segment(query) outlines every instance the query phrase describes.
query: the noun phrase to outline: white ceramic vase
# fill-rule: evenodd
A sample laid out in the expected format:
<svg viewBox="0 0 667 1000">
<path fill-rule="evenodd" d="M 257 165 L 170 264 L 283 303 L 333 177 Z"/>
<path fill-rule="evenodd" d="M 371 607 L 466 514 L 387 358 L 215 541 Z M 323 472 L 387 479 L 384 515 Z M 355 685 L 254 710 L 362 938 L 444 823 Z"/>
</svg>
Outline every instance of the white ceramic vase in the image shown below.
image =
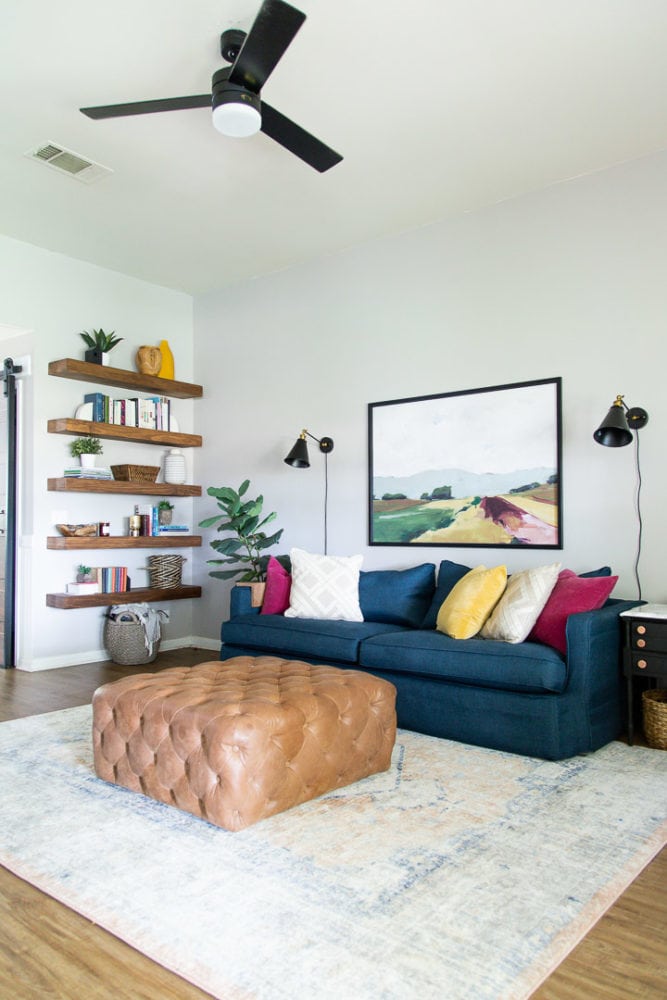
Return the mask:
<svg viewBox="0 0 667 1000">
<path fill-rule="evenodd" d="M 186 469 L 185 458 L 182 452 L 178 449 L 171 449 L 166 456 L 164 466 L 164 482 L 172 484 L 184 484 L 186 481 Z"/>
<path fill-rule="evenodd" d="M 81 467 L 87 469 L 94 468 L 96 463 L 96 456 L 93 454 L 80 454 L 80 463 Z"/>
</svg>

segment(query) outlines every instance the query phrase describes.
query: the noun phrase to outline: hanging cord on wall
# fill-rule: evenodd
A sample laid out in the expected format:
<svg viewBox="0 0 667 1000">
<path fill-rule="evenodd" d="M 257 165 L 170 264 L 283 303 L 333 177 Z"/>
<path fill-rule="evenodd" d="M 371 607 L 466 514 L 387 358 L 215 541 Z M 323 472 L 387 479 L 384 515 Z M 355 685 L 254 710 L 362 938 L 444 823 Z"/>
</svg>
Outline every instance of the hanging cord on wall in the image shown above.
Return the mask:
<svg viewBox="0 0 667 1000">
<path fill-rule="evenodd" d="M 639 571 L 639 567 L 642 545 L 642 538 L 643 524 L 641 510 L 641 494 L 642 480 L 640 463 L 639 442 L 640 433 L 635 433 L 635 441 L 636 447 L 635 454 L 637 481 L 635 500 L 638 522 L 638 534 L 637 549 L 634 569 L 638 592 L 638 598 L 642 601 L 642 592 Z"/>
<path fill-rule="evenodd" d="M 328 453 L 324 452 L 325 466 L 325 478 L 324 501 L 324 555 L 327 555 L 327 532 L 328 534 L 327 523 L 328 497 Z"/>
</svg>

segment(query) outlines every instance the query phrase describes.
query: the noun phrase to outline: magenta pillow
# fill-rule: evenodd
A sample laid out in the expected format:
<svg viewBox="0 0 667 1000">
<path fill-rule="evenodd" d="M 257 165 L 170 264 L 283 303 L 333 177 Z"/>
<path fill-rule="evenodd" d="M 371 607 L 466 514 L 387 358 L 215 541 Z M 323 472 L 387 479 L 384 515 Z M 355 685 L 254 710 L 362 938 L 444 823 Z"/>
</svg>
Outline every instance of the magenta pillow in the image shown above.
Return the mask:
<svg viewBox="0 0 667 1000">
<path fill-rule="evenodd" d="M 267 566 L 265 594 L 260 614 L 283 614 L 290 604 L 291 576 L 278 560 L 271 555 Z"/>
<path fill-rule="evenodd" d="M 567 650 L 566 635 L 566 625 L 568 616 L 574 613 L 591 611 L 603 606 L 618 580 L 618 576 L 596 577 L 585 578 L 577 576 L 573 571 L 565 569 L 561 572 L 547 602 L 529 636 L 529 641 L 536 641 L 551 646 L 565 655 Z"/>
</svg>

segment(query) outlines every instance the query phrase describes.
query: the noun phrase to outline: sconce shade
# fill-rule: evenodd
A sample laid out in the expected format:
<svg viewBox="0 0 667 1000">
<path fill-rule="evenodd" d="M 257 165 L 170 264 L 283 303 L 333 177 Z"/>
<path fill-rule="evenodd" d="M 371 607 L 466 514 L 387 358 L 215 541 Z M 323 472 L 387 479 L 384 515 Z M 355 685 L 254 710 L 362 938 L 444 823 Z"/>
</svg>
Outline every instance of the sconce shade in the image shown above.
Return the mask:
<svg viewBox="0 0 667 1000">
<path fill-rule="evenodd" d="M 632 430 L 638 430 L 644 427 L 648 421 L 648 413 L 641 407 L 628 408 L 624 402 L 622 395 L 618 395 L 609 410 L 605 418 L 598 428 L 594 433 L 594 438 L 597 443 L 609 447 L 620 447 L 628 445 L 632 440 Z"/>
<path fill-rule="evenodd" d="M 305 437 L 300 436 L 296 441 L 289 453 L 284 460 L 285 463 L 294 468 L 308 468 L 310 465 L 307 444 Z"/>
<path fill-rule="evenodd" d="M 609 447 L 620 447 L 628 445 L 632 440 L 632 434 L 629 429 L 624 409 L 622 405 L 614 403 L 610 408 L 605 418 L 594 433 L 594 438 L 597 443 Z"/>
</svg>

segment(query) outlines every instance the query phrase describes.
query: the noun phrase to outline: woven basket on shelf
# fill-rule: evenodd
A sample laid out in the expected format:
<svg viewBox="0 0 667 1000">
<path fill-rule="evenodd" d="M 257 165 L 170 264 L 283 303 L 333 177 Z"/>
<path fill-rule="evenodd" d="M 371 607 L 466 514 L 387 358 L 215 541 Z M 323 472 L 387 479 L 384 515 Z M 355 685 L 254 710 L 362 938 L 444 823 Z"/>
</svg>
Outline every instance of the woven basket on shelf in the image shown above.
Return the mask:
<svg viewBox="0 0 667 1000">
<path fill-rule="evenodd" d="M 117 621 L 110 619 L 105 620 L 103 638 L 104 644 L 113 662 L 123 665 L 135 665 L 153 662 L 157 656 L 160 645 L 159 639 L 153 643 L 152 654 L 146 649 L 144 625 L 134 613 L 125 613 L 132 616 L 132 621 Z"/>
<path fill-rule="evenodd" d="M 121 481 L 148 482 L 155 482 L 161 467 L 141 465 L 112 465 L 111 470 L 114 480 Z"/>
<path fill-rule="evenodd" d="M 667 689 L 654 689 L 642 692 L 643 707 L 643 724 L 646 741 L 650 747 L 667 750 Z"/>
<path fill-rule="evenodd" d="M 150 588 L 175 588 L 181 586 L 182 564 L 187 560 L 181 555 L 156 555 L 148 557 L 150 582 Z"/>
</svg>

